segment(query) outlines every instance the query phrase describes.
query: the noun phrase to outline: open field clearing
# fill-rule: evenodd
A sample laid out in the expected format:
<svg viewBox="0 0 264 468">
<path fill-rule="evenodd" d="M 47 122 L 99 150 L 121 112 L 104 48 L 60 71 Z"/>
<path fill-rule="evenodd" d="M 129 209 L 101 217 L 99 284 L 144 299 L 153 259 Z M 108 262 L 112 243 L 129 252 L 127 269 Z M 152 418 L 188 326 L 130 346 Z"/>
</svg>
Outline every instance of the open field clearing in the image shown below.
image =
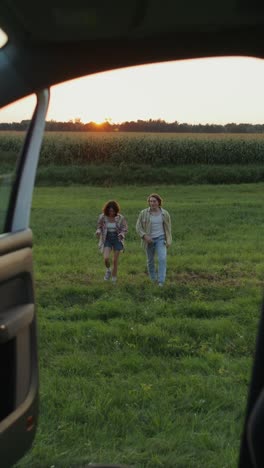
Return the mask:
<svg viewBox="0 0 264 468">
<path fill-rule="evenodd" d="M 165 466 L 173 468 L 236 467 L 237 460 L 264 281 L 264 220 L 263 216 L 264 184 L 260 184 L 173 186 L 152 185 L 142 187 L 128 186 L 108 188 L 78 186 L 72 187 L 36 187 L 34 195 L 31 224 L 34 235 L 34 252 L 39 331 L 40 385 L 40 413 L 39 428 L 33 449 L 17 466 L 21 468 L 78 467 L 91 462 L 126 463 L 138 468 Z M 146 197 L 153 191 L 160 193 L 172 218 L 174 243 L 168 253 L 168 277 L 165 287 L 159 290 L 149 283 L 145 267 L 145 258 L 134 228 L 139 211 L 146 206 Z M 115 286 L 103 281 L 104 270 L 94 234 L 97 217 L 104 202 L 111 198 L 117 199 L 130 224 L 125 253 L 121 255 L 118 282 Z"/>
</svg>

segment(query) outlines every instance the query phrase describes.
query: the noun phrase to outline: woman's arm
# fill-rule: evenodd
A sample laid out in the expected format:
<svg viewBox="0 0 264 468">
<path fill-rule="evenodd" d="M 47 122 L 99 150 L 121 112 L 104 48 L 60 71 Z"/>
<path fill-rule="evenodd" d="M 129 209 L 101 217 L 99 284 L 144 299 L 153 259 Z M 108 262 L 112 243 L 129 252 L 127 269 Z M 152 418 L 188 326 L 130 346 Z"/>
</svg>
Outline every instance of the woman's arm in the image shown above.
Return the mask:
<svg viewBox="0 0 264 468">
<path fill-rule="evenodd" d="M 143 213 L 141 212 L 138 217 L 136 225 L 136 231 L 141 238 L 143 238 L 146 234 L 145 229 L 144 229 L 142 221 L 143 217 Z"/>
<path fill-rule="evenodd" d="M 123 239 L 128 231 L 128 224 L 126 219 L 123 215 L 121 219 L 121 220 L 119 236 L 122 236 Z"/>
<path fill-rule="evenodd" d="M 98 237 L 102 234 L 103 224 L 103 216 L 104 215 L 100 214 L 97 220 L 97 227 L 95 235 Z"/>
</svg>

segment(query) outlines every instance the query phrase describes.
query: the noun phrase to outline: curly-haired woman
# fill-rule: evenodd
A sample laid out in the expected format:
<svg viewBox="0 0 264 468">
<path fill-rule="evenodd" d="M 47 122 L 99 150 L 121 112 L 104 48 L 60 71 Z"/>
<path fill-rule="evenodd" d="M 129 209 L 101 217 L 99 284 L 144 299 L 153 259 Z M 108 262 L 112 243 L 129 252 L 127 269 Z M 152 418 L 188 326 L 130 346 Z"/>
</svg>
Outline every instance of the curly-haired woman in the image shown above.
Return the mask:
<svg viewBox="0 0 264 468">
<path fill-rule="evenodd" d="M 113 283 L 117 281 L 118 260 L 120 252 L 124 250 L 124 242 L 125 236 L 128 230 L 128 225 L 126 219 L 120 212 L 120 205 L 114 200 L 109 200 L 104 206 L 101 213 L 98 218 L 97 225 L 96 235 L 99 239 L 99 248 L 103 254 L 106 271 L 103 279 L 107 281 L 112 278 Z M 113 251 L 113 267 L 111 272 L 110 263 L 110 259 L 111 251 Z"/>
</svg>

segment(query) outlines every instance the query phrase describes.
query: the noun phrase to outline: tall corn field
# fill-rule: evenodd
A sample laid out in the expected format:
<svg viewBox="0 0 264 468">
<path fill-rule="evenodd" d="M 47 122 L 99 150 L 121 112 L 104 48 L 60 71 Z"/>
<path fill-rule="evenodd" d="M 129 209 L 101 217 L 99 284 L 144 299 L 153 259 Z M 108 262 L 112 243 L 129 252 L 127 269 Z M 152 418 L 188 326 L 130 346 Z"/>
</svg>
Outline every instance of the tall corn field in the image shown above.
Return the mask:
<svg viewBox="0 0 264 468">
<path fill-rule="evenodd" d="M 45 135 L 41 151 L 40 164 L 61 166 L 70 165 L 108 164 L 117 166 L 129 164 L 139 164 L 149 165 L 153 167 L 203 164 L 207 165 L 254 164 L 264 164 L 264 134 L 175 134 L 117 133 L 84 133 L 50 132 Z M 7 163 L 20 152 L 23 135 L 18 132 L 0 132 L 0 161 Z"/>
</svg>

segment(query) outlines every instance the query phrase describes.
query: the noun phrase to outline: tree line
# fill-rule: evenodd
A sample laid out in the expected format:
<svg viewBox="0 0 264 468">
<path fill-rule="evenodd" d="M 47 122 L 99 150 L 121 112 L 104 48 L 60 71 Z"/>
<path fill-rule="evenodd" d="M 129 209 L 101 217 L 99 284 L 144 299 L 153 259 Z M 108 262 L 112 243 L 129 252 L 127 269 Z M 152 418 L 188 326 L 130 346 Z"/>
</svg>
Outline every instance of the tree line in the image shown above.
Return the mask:
<svg viewBox="0 0 264 468">
<path fill-rule="evenodd" d="M 196 124 L 180 123 L 177 121 L 170 123 L 160 119 L 153 120 L 153 119 L 146 120 L 128 121 L 116 124 L 107 119 L 102 123 L 98 124 L 94 122 L 83 123 L 80 118 L 77 118 L 66 122 L 63 122 L 52 120 L 46 122 L 46 131 L 97 132 L 155 132 L 168 133 L 264 133 L 264 124 L 236 123 L 228 123 L 224 125 L 218 124 Z M 27 129 L 30 122 L 29 120 L 23 120 L 20 122 L 4 123 L 0 123 L 0 130 L 13 130 L 18 131 Z"/>
</svg>

